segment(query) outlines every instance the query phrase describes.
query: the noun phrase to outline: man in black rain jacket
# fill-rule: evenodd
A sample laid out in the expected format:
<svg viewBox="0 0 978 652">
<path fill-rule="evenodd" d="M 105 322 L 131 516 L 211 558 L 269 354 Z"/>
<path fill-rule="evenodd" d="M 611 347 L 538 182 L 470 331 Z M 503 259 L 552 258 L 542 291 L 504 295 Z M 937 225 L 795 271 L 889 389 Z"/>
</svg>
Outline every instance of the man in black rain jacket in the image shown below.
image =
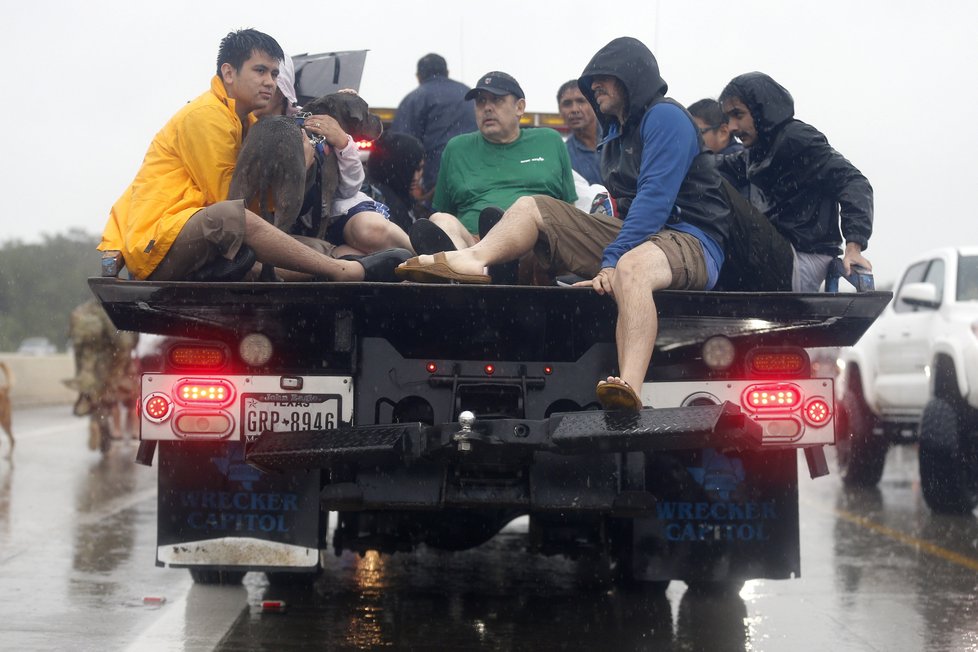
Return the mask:
<svg viewBox="0 0 978 652">
<path fill-rule="evenodd" d="M 794 102 L 789 92 L 765 73 L 753 72 L 735 77 L 721 92 L 720 103 L 732 129 L 747 149 L 719 158 L 718 169 L 736 187 L 748 186 L 749 206 L 735 193 L 730 192 L 735 218 L 718 287 L 730 290 L 772 290 L 817 291 L 832 259 L 841 254 L 847 275 L 854 264 L 871 271 L 871 263 L 863 256 L 873 229 L 873 190 L 865 176 L 829 144 L 825 136 L 812 126 L 794 118 Z"/>
</svg>

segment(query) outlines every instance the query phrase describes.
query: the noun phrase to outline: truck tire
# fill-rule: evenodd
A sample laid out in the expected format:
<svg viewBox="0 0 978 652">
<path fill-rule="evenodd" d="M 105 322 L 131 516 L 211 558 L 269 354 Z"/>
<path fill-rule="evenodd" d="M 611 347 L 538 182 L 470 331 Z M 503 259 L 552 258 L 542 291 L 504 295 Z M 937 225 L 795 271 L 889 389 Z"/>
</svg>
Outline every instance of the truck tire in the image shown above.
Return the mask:
<svg viewBox="0 0 978 652">
<path fill-rule="evenodd" d="M 314 572 L 269 571 L 265 573 L 267 580 L 271 586 L 282 588 L 295 588 L 299 589 L 306 588 L 313 586 L 323 573 L 322 567 L 317 567 Z"/>
<path fill-rule="evenodd" d="M 948 514 L 969 514 L 978 504 L 978 461 L 974 444 L 966 439 L 967 433 L 962 417 L 948 401 L 934 397 L 927 403 L 921 418 L 919 452 L 919 466 L 922 490 L 925 501 L 933 511 Z"/>
<path fill-rule="evenodd" d="M 209 569 L 199 569 L 192 568 L 188 569 L 195 584 L 216 585 L 237 585 L 241 583 L 245 574 L 244 571 L 213 570 Z"/>
<path fill-rule="evenodd" d="M 836 447 L 838 462 L 844 484 L 851 487 L 873 487 L 878 484 L 882 476 L 888 446 L 888 442 L 884 437 L 873 434 L 875 418 L 864 398 L 860 378 L 857 370 L 853 370 L 850 375 L 849 390 L 842 402 L 841 427 Z"/>
</svg>

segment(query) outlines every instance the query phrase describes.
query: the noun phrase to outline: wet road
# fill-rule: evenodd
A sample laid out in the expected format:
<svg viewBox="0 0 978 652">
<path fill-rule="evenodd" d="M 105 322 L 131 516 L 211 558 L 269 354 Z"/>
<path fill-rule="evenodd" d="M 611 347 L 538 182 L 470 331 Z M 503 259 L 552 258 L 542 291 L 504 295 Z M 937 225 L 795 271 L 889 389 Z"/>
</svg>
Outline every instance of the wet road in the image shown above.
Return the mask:
<svg viewBox="0 0 978 652">
<path fill-rule="evenodd" d="M 771 650 L 891 650 L 978 651 L 978 518 L 933 516 L 922 502 L 913 448 L 893 448 L 879 491 L 846 492 L 836 477 L 801 481 L 802 578 L 794 581 L 750 581 L 739 595 L 709 598 L 690 595 L 680 581 L 671 584 L 665 595 L 621 588 L 603 580 L 592 566 L 559 558 L 538 558 L 522 552 L 525 523 L 518 521 L 484 547 L 466 553 L 325 557 L 326 571 L 311 590 L 270 586 L 261 574 L 249 574 L 240 588 L 193 586 L 186 571 L 155 569 L 155 470 L 130 463 L 135 447 L 117 443 L 107 458 L 86 449 L 86 425 L 64 406 L 15 411 L 18 446 L 12 463 L 0 458 L 0 646 L 12 650 L 213 650 L 412 648 L 416 649 Z M 288 607 L 281 613 L 263 612 L 258 605 L 269 599 L 283 599 Z"/>
</svg>

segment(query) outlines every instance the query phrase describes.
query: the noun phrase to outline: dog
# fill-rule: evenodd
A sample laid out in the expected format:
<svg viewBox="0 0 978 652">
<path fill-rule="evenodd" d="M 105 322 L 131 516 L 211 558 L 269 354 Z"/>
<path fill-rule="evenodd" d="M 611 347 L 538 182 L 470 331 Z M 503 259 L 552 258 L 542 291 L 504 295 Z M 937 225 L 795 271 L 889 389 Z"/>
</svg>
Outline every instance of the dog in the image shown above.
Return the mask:
<svg viewBox="0 0 978 652">
<path fill-rule="evenodd" d="M 302 140 L 302 132 L 294 119 L 286 116 L 269 116 L 261 119 L 251 127 L 244 141 L 236 163 L 229 190 L 228 199 L 243 199 L 247 207 L 284 232 L 290 232 L 302 207 L 306 186 L 305 157 Z M 274 280 L 274 267 L 263 263 L 260 278 L 264 280 Z M 274 216 L 270 209 L 274 204 Z"/>
<path fill-rule="evenodd" d="M 11 457 L 15 444 L 15 440 L 12 431 L 12 405 L 10 396 L 10 392 L 13 385 L 13 376 L 6 364 L 0 360 L 0 370 L 2 370 L 4 377 L 4 384 L 0 386 L 0 425 L 6 434 L 10 443 L 10 449 L 7 454 L 8 459 Z"/>
<path fill-rule="evenodd" d="M 359 95 L 349 92 L 339 92 L 319 97 L 302 107 L 304 112 L 311 115 L 328 115 L 335 119 L 344 131 L 356 140 L 374 140 L 382 134 L 383 126 L 379 117 L 369 112 L 369 106 Z M 321 195 L 322 215 L 327 218 L 332 217 L 332 207 L 339 179 L 339 170 L 335 152 L 330 148 L 326 148 L 325 159 L 321 168 Z M 330 219 L 324 219 L 319 223 L 317 236 L 322 240 L 330 223 Z"/>
</svg>

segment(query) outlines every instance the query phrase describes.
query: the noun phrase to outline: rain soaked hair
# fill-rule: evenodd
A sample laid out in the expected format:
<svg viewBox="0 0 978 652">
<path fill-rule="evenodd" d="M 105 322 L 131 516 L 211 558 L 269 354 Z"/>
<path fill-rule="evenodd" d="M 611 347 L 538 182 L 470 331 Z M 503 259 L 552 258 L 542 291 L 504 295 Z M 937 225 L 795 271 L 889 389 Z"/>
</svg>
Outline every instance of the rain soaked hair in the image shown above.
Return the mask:
<svg viewBox="0 0 978 652">
<path fill-rule="evenodd" d="M 278 60 L 284 59 L 284 52 L 275 39 L 268 35 L 253 29 L 243 29 L 228 33 L 220 42 L 217 60 L 217 75 L 221 77 L 221 66 L 225 63 L 229 63 L 236 71 L 240 71 L 244 63 L 251 57 L 253 52 L 260 52 Z"/>
<path fill-rule="evenodd" d="M 690 105 L 687 110 L 694 117 L 698 118 L 708 124 L 711 128 L 715 129 L 728 122 L 728 116 L 724 114 L 718 101 L 707 98 L 698 101 Z"/>
<path fill-rule="evenodd" d="M 560 104 L 562 97 L 569 89 L 573 88 L 579 90 L 578 83 L 578 79 L 572 79 L 562 84 L 559 88 L 557 92 L 557 101 L 558 105 Z"/>
<path fill-rule="evenodd" d="M 430 53 L 420 58 L 417 64 L 417 75 L 420 81 L 425 81 L 433 77 L 440 76 L 447 77 L 448 73 L 446 60 L 440 55 L 434 53 Z"/>
</svg>

